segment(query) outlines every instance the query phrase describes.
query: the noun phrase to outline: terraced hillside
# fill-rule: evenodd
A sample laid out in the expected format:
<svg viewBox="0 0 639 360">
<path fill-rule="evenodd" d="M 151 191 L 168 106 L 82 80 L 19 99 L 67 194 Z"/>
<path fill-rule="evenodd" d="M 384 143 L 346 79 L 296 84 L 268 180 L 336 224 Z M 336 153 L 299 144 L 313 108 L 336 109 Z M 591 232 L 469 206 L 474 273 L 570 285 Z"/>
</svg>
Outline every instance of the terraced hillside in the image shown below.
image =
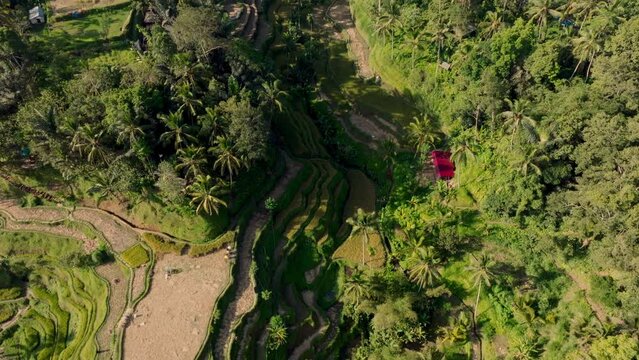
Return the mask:
<svg viewBox="0 0 639 360">
<path fill-rule="evenodd" d="M 281 350 L 292 358 L 300 358 L 312 348 L 324 348 L 337 336 L 337 278 L 340 272 L 340 265 L 332 261 L 331 256 L 348 235 L 348 231 L 342 231 L 342 237 L 337 235 L 343 221 L 343 211 L 350 187 L 343 169 L 333 163 L 321 143 L 319 132 L 310 118 L 301 111 L 287 110 L 279 117 L 274 124 L 283 136 L 287 149 L 295 161 L 304 167 L 293 180 L 289 180 L 289 188 L 278 197 L 278 210 L 268 219 L 264 219 L 253 250 L 256 271 L 254 293 L 259 294 L 255 305 L 249 313 L 232 316 L 234 320 L 224 331 L 215 348 L 215 358 L 260 358 L 265 356 L 268 339 L 268 322 L 272 315 L 283 314 L 290 326 L 286 348 Z M 225 318 L 235 310 L 230 307 L 225 309 Z M 268 288 L 268 296 L 264 291 Z"/>
<path fill-rule="evenodd" d="M 0 204 L 0 260 L 23 263 L 30 272 L 29 281 L 12 289 L 0 289 L 2 300 L 0 324 L 0 354 L 30 358 L 31 355 L 49 359 L 119 359 L 123 352 L 122 347 L 131 326 L 140 326 L 130 321 L 147 312 L 157 314 L 164 313 L 154 311 L 156 304 L 176 309 L 173 330 L 164 338 L 153 335 L 143 346 L 159 341 L 168 349 L 176 349 L 187 334 L 197 330 L 204 339 L 212 310 L 201 314 L 202 303 L 213 304 L 227 282 L 228 263 L 218 249 L 235 238 L 233 230 L 224 234 L 213 242 L 198 244 L 187 243 L 160 233 L 134 227 L 127 221 L 99 209 L 81 207 L 77 208 L 47 207 L 21 208 L 15 201 L 3 200 Z M 176 287 L 163 281 L 165 267 L 185 269 L 179 276 L 180 294 L 194 292 L 189 298 L 193 305 L 185 308 L 177 305 L 182 302 L 180 295 L 171 301 L 160 294 L 168 292 L 163 286 Z M 104 248 L 112 251 L 116 261 L 104 263 L 97 254 L 104 253 Z M 129 346 L 133 355 L 143 358 L 152 352 Z M 136 328 L 136 337 L 146 336 L 152 328 Z M 201 291 L 202 278 L 209 279 L 212 285 Z M 194 329 L 189 319 L 194 315 L 201 317 Z M 139 310 L 139 303 L 147 297 L 147 293 L 154 296 Z M 172 258 L 163 258 L 162 253 L 174 251 L 178 253 Z M 194 338 L 193 353 L 203 340 Z M 159 239 L 149 244 L 140 237 Z M 153 270 L 161 275 L 152 281 Z M 164 324 L 162 317 L 152 320 Z M 178 331 L 183 324 L 188 330 Z"/>
</svg>

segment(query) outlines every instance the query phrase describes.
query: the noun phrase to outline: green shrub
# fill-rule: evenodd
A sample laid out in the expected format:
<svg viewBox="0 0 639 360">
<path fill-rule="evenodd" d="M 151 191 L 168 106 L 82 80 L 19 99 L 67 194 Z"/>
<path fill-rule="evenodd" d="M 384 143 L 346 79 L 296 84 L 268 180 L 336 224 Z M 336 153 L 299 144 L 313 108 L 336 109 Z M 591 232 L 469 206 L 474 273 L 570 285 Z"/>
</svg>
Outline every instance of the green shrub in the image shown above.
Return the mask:
<svg viewBox="0 0 639 360">
<path fill-rule="evenodd" d="M 122 258 L 127 265 L 133 268 L 136 268 L 145 264 L 149 262 L 150 258 L 148 253 L 144 247 L 139 243 L 132 246 L 120 254 Z"/>
<path fill-rule="evenodd" d="M 617 297 L 617 293 L 616 288 L 614 281 L 611 277 L 607 276 L 603 277 L 595 275 L 590 277 L 591 294 L 592 298 L 599 303 L 603 304 L 609 308 L 615 308 L 619 306 L 619 301 Z"/>
<path fill-rule="evenodd" d="M 0 289 L 0 301 L 13 300 L 19 298 L 22 294 L 22 289 L 19 287 L 11 287 L 13 288 Z"/>
<path fill-rule="evenodd" d="M 210 242 L 202 244 L 194 244 L 190 246 L 188 253 L 189 256 L 193 257 L 197 257 L 206 255 L 211 253 L 219 249 L 225 245 L 234 241 L 236 233 L 235 231 L 228 231 L 214 240 Z"/>
<path fill-rule="evenodd" d="M 178 243 L 171 241 L 169 241 L 157 235 L 150 233 L 144 233 L 142 237 L 145 242 L 149 245 L 154 252 L 158 254 L 168 253 L 172 253 L 181 254 L 184 249 L 186 245 L 183 243 Z"/>
</svg>

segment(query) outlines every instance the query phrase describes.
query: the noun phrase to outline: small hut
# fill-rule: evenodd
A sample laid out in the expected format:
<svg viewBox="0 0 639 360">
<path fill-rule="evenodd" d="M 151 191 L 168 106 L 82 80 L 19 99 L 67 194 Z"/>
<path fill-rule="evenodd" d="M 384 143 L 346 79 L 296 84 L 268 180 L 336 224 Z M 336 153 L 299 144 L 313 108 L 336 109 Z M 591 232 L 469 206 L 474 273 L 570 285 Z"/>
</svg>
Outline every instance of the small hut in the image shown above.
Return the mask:
<svg viewBox="0 0 639 360">
<path fill-rule="evenodd" d="M 454 165 L 450 159 L 451 153 L 444 151 L 436 150 L 431 152 L 431 157 L 435 171 L 436 178 L 439 180 L 450 181 L 454 176 Z"/>
<path fill-rule="evenodd" d="M 31 24 L 41 24 L 45 23 L 45 14 L 43 9 L 41 6 L 37 6 L 29 10 L 29 20 Z"/>
</svg>

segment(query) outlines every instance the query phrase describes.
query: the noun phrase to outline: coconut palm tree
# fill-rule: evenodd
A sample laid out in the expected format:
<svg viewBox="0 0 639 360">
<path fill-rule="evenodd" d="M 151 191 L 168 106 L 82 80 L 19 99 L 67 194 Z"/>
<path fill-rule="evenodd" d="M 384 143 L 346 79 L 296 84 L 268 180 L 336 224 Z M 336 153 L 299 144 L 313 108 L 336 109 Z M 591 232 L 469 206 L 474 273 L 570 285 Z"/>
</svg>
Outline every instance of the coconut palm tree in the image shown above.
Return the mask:
<svg viewBox="0 0 639 360">
<path fill-rule="evenodd" d="M 449 321 L 449 326 L 440 329 L 440 335 L 439 342 L 441 345 L 450 344 L 454 344 L 464 342 L 468 339 L 468 335 L 470 327 L 469 320 L 467 316 L 465 311 L 462 311 L 457 318 L 451 318 Z"/>
<path fill-rule="evenodd" d="M 220 207 L 228 205 L 223 200 L 218 197 L 224 190 L 225 186 L 222 181 L 214 181 L 210 175 L 198 175 L 195 180 L 195 182 L 187 187 L 187 191 L 191 198 L 190 204 L 196 207 L 196 213 L 200 214 L 203 212 L 210 215 L 214 213 L 218 214 Z"/>
<path fill-rule="evenodd" d="M 346 279 L 344 285 L 344 291 L 343 296 L 351 302 L 357 307 L 363 299 L 369 298 L 369 285 L 367 280 L 364 275 L 364 272 L 357 268 L 352 271 L 351 276 Z"/>
<path fill-rule="evenodd" d="M 531 104 L 525 100 L 518 100 L 512 101 L 509 99 L 504 99 L 510 109 L 503 112 L 499 115 L 504 120 L 504 124 L 511 134 L 511 147 L 513 144 L 514 136 L 524 130 L 530 139 L 537 139 L 538 137 L 536 129 L 537 125 L 536 121 L 527 115 Z"/>
<path fill-rule="evenodd" d="M 589 78 L 591 68 L 597 55 L 601 53 L 603 49 L 603 44 L 598 34 L 589 29 L 587 29 L 581 33 L 581 36 L 573 40 L 573 53 L 579 60 L 571 77 L 573 77 L 583 62 L 588 60 L 588 66 L 586 72 L 586 79 Z"/>
<path fill-rule="evenodd" d="M 540 39 L 543 39 L 545 35 L 545 31 L 547 27 L 548 19 L 550 17 L 555 17 L 557 18 L 561 16 L 560 12 L 552 8 L 553 6 L 553 0 L 534 0 L 530 2 L 530 6 L 527 13 L 530 17 L 530 21 L 536 23 Z"/>
<path fill-rule="evenodd" d="M 424 247 L 423 246 L 416 249 L 416 250 L 412 256 L 408 258 L 408 272 L 410 280 L 418 285 L 420 289 L 433 285 L 434 281 L 440 277 L 440 275 L 436 267 L 440 262 L 440 260 L 435 253 L 435 249 L 431 246 Z"/>
<path fill-rule="evenodd" d="M 618 25 L 626 20 L 620 13 L 620 0 L 613 0 L 606 2 L 600 2 L 599 6 L 594 10 L 595 15 L 598 19 L 601 19 L 600 23 L 605 26 L 601 27 L 602 31 L 609 32 L 613 30 L 606 30 L 609 29 L 615 29 Z"/>
<path fill-rule="evenodd" d="M 487 255 L 482 253 L 477 257 L 473 256 L 473 261 L 466 269 L 471 272 L 471 276 L 473 283 L 473 287 L 477 288 L 477 295 L 473 313 L 473 324 L 476 324 L 478 306 L 482 288 L 483 285 L 490 287 L 492 280 L 495 276 L 492 269 L 496 263 Z"/>
<path fill-rule="evenodd" d="M 461 177 L 461 167 L 467 164 L 469 160 L 475 159 L 476 147 L 476 143 L 472 140 L 474 139 L 467 136 L 463 136 L 463 137 L 455 139 L 455 140 L 451 149 L 451 154 L 450 158 L 454 165 L 455 166 L 456 176 L 459 180 Z M 458 179 L 457 184 L 462 184 Z"/>
<path fill-rule="evenodd" d="M 177 154 L 178 163 L 176 166 L 176 170 L 185 170 L 185 178 L 192 178 L 196 177 L 202 173 L 202 167 L 206 164 L 205 149 L 204 147 L 198 147 L 190 145 L 182 149 L 178 149 Z"/>
<path fill-rule="evenodd" d="M 359 207 L 353 217 L 348 218 L 346 221 L 352 228 L 351 232 L 351 236 L 364 235 L 360 238 L 362 238 L 362 265 L 366 264 L 365 256 L 367 247 L 370 242 L 370 234 L 376 231 L 378 221 L 375 212 L 370 212 L 368 213 Z"/>
<path fill-rule="evenodd" d="M 397 29 L 401 26 L 399 10 L 397 6 L 392 2 L 387 12 L 383 13 L 379 18 L 379 22 L 378 29 L 382 29 L 384 34 L 389 33 L 391 40 L 391 59 L 395 58 L 394 57 L 394 47 L 395 33 Z"/>
<path fill-rule="evenodd" d="M 175 150 L 181 148 L 189 142 L 189 141 L 194 142 L 196 141 L 195 137 L 189 134 L 190 128 L 188 125 L 184 124 L 182 114 L 182 110 L 178 110 L 177 112 L 171 112 L 167 115 L 161 113 L 158 117 L 159 119 L 169 130 L 160 135 L 160 141 L 166 143 L 173 142 Z"/>
<path fill-rule="evenodd" d="M 191 115 L 191 116 L 195 116 L 197 112 L 196 109 L 203 106 L 203 102 L 198 99 L 196 99 L 191 89 L 191 86 L 189 82 L 182 82 L 175 85 L 174 92 L 173 100 L 182 105 L 178 109 L 179 112 L 186 108 Z"/>
<path fill-rule="evenodd" d="M 526 176 L 531 170 L 540 177 L 542 173 L 541 167 L 539 165 L 540 163 L 548 160 L 548 156 L 540 153 L 540 149 L 534 148 L 525 154 L 524 154 L 523 158 L 519 160 L 516 164 L 517 169 L 522 175 Z"/>
<path fill-rule="evenodd" d="M 204 114 L 198 116 L 198 122 L 201 126 L 200 134 L 204 137 L 209 138 L 209 142 L 213 144 L 217 136 L 221 135 L 224 130 L 225 126 L 225 120 L 220 114 L 216 112 L 214 108 L 206 107 Z"/>
<path fill-rule="evenodd" d="M 416 148 L 416 155 L 421 154 L 429 149 L 426 148 L 433 148 L 438 141 L 440 141 L 443 135 L 438 129 L 436 122 L 432 118 L 425 114 L 420 117 L 414 117 L 412 121 L 407 127 L 408 136 Z"/>
<path fill-rule="evenodd" d="M 87 160 L 92 163 L 99 161 L 106 161 L 105 153 L 105 149 L 101 142 L 104 131 L 99 129 L 98 126 L 86 124 L 77 129 L 75 132 L 71 142 L 72 151 L 77 151 L 82 156 L 86 156 Z"/>
<path fill-rule="evenodd" d="M 258 94 L 259 99 L 263 101 L 270 109 L 271 113 L 275 112 L 274 110 L 276 107 L 279 112 L 283 112 L 283 104 L 280 99 L 289 95 L 287 92 L 281 89 L 281 81 L 276 80 L 270 83 L 266 82 L 262 83 L 262 91 Z"/>
<path fill-rule="evenodd" d="M 581 19 L 581 23 L 580 28 L 582 28 L 585 22 L 591 19 L 598 9 L 602 2 L 607 3 L 607 1 L 595 0 L 579 0 L 576 2 L 577 16 Z"/>
<path fill-rule="evenodd" d="M 404 42 L 404 47 L 411 51 L 411 67 L 414 68 L 415 64 L 415 54 L 423 48 L 423 41 L 424 33 L 411 32 L 411 34 L 405 37 Z"/>
<path fill-rule="evenodd" d="M 106 174 L 102 173 L 98 173 L 98 178 L 96 182 L 88 189 L 88 194 L 97 194 L 97 201 L 99 205 L 100 201 L 111 196 L 117 196 L 118 180 L 117 176 L 112 173 Z"/>
<path fill-rule="evenodd" d="M 488 11 L 486 15 L 486 19 L 480 25 L 481 28 L 483 28 L 482 33 L 485 38 L 489 38 L 493 36 L 503 25 L 503 19 L 502 15 L 498 12 Z"/>
<path fill-rule="evenodd" d="M 437 46 L 437 63 L 439 64 L 441 61 L 441 54 L 444 44 L 449 37 L 451 33 L 451 29 L 447 26 L 438 23 L 435 29 L 433 29 L 429 32 L 430 36 L 430 41 Z M 439 67 L 436 68 L 439 69 Z"/>
<path fill-rule="evenodd" d="M 126 143 L 130 148 L 144 137 L 144 132 L 143 127 L 136 124 L 130 119 L 129 119 L 116 126 L 117 132 L 117 138 L 116 140 L 118 144 L 122 144 Z"/>
<path fill-rule="evenodd" d="M 224 136 L 218 136 L 215 141 L 215 146 L 210 150 L 218 157 L 214 163 L 214 169 L 219 169 L 222 175 L 229 175 L 231 189 L 233 185 L 233 176 L 238 173 L 241 166 L 241 160 L 235 154 L 234 146 L 228 137 Z"/>
</svg>

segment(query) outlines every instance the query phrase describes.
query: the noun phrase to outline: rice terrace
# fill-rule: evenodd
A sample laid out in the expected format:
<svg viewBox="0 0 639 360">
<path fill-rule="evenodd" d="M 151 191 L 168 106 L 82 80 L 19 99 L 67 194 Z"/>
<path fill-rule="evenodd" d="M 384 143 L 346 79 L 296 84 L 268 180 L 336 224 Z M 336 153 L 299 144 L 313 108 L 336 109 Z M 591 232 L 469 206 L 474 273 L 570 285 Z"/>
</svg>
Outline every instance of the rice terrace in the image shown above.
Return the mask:
<svg viewBox="0 0 639 360">
<path fill-rule="evenodd" d="M 155 360 L 308 359 L 639 360 L 639 161 L 639 1 L 627 0 L 0 0 L 0 360 Z"/>
</svg>

